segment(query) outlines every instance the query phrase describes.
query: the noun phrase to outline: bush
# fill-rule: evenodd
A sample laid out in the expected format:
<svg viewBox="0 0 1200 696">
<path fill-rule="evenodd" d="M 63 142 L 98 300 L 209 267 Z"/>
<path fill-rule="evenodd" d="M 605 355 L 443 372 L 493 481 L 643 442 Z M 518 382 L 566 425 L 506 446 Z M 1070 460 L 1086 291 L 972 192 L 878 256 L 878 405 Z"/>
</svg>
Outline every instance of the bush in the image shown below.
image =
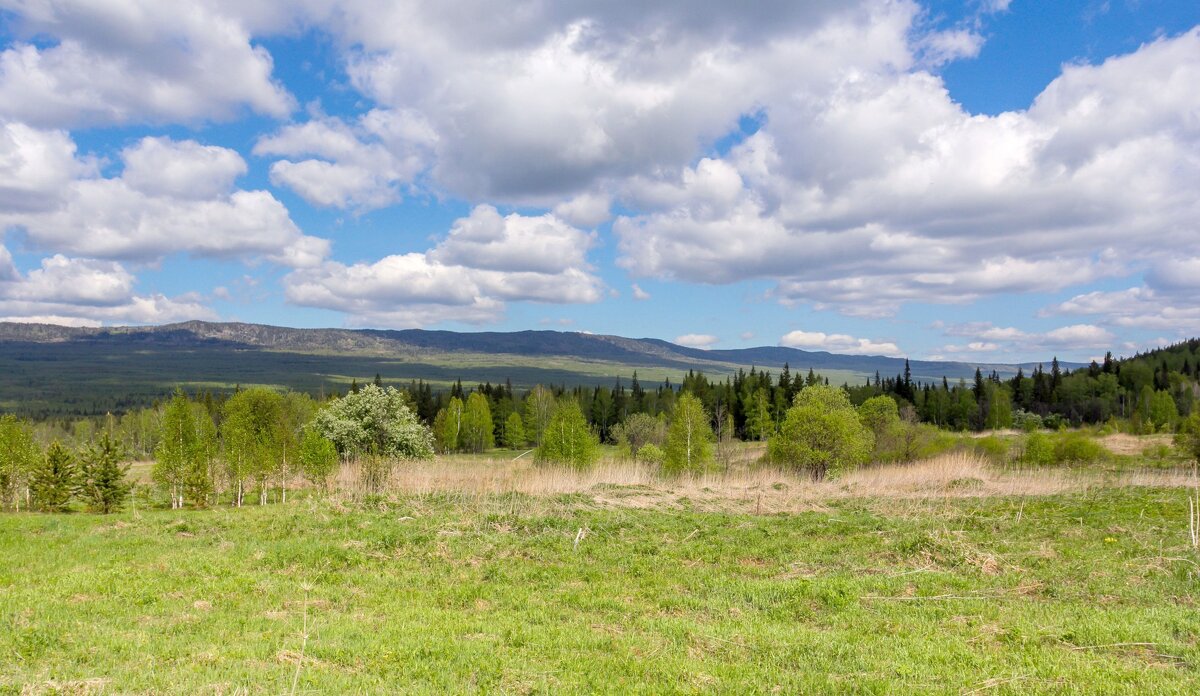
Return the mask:
<svg viewBox="0 0 1200 696">
<path fill-rule="evenodd" d="M 1010 446 L 1009 440 L 992 435 L 975 439 L 972 448 L 974 452 L 984 457 L 997 464 L 1001 464 L 1007 462 Z"/>
<path fill-rule="evenodd" d="M 405 394 L 392 387 L 383 388 L 373 385 L 367 386 L 334 401 L 317 413 L 312 426 L 324 437 L 333 442 L 342 455 L 353 456 L 370 454 L 407 459 L 431 459 L 434 454 L 433 436 L 429 428 L 422 424 L 407 404 Z"/>
<path fill-rule="evenodd" d="M 1095 440 L 1084 433 L 1074 432 L 1050 435 L 1042 433 L 1033 433 L 1027 437 L 1023 453 L 1020 459 L 1022 463 L 1038 466 L 1096 462 L 1106 460 L 1109 456 L 1108 450 Z"/>
<path fill-rule="evenodd" d="M 767 456 L 770 461 L 806 470 L 816 479 L 855 468 L 868 461 L 874 445 L 874 435 L 860 420 L 858 414 L 842 389 L 821 385 L 804 388 L 796 395 L 794 404 L 788 411 L 779 433 L 769 440 Z"/>
<path fill-rule="evenodd" d="M 1049 435 L 1035 432 L 1027 436 L 1020 462 L 1035 466 L 1047 466 L 1055 463 L 1054 446 Z"/>
<path fill-rule="evenodd" d="M 652 443 L 647 443 L 640 448 L 635 455 L 637 459 L 648 464 L 657 465 L 661 465 L 664 459 L 665 455 L 664 451 L 659 447 Z"/>
<path fill-rule="evenodd" d="M 1013 416 L 1013 426 L 1017 429 L 1027 432 L 1035 432 L 1043 427 L 1043 418 L 1037 414 L 1028 412 L 1019 409 Z"/>
<path fill-rule="evenodd" d="M 1175 443 L 1177 447 L 1187 458 L 1200 463 L 1200 408 L 1191 413 L 1189 417 L 1182 421 L 1175 437 Z"/>
<path fill-rule="evenodd" d="M 1059 435 L 1054 445 L 1054 454 L 1055 462 L 1059 464 L 1070 463 L 1083 463 L 1101 461 L 1108 458 L 1108 450 L 1095 440 L 1082 433 L 1064 433 Z"/>
</svg>

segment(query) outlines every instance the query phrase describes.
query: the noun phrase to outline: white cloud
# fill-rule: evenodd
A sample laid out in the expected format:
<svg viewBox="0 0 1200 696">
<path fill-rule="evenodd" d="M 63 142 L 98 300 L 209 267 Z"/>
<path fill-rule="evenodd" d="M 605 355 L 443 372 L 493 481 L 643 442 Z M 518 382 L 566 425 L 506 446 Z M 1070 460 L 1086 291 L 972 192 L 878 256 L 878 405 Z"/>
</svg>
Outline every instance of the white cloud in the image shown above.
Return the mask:
<svg viewBox="0 0 1200 696">
<path fill-rule="evenodd" d="M 1066 301 L 1042 310 L 1042 316 L 1063 315 L 1090 316 L 1107 325 L 1121 329 L 1137 329 L 1172 332 L 1178 339 L 1200 335 L 1200 306 L 1195 305 L 1194 292 L 1185 289 L 1177 292 L 1162 291 L 1146 286 L 1117 291 L 1096 291 L 1075 296 Z"/>
<path fill-rule="evenodd" d="M 533 217 L 511 214 L 503 216 L 491 205 L 475 206 L 468 217 L 455 221 L 446 239 L 429 253 L 431 259 L 443 264 L 465 266 L 496 271 L 553 274 L 566 267 L 582 268 L 587 266 L 586 253 L 594 238 L 550 214 Z"/>
<path fill-rule="evenodd" d="M 1068 66 L 1027 111 L 973 117 L 952 101 L 939 78 L 926 74 L 851 71 L 824 93 L 794 91 L 792 104 L 769 104 L 767 124 L 726 156 L 633 182 L 629 199 L 641 212 L 616 219 L 621 265 L 638 275 L 717 284 L 768 277 L 779 281 L 771 296 L 865 316 L 887 316 L 905 302 L 963 302 L 994 294 L 1054 291 L 1108 277 L 1127 275 L 1168 255 L 1200 256 L 1200 239 L 1193 232 L 1200 205 L 1189 182 L 1200 179 L 1200 93 L 1189 86 L 1200 82 L 1200 29 L 1162 40 L 1097 66 Z M 1162 262 L 1160 283 L 1190 276 Z"/>
<path fill-rule="evenodd" d="M 643 301 L 651 299 L 651 295 L 640 287 L 636 282 L 631 285 L 631 291 L 633 299 L 639 301 Z"/>
<path fill-rule="evenodd" d="M 610 210 L 612 202 L 611 197 L 605 194 L 591 193 L 583 193 L 559 204 L 554 207 L 553 212 L 557 216 L 576 226 L 587 228 L 593 228 L 607 221 L 612 217 Z"/>
<path fill-rule="evenodd" d="M 32 210 L 0 208 L 0 226 L 22 228 L 33 247 L 84 257 L 152 262 L 178 252 L 213 257 L 263 258 L 279 264 L 296 267 L 316 265 L 329 254 L 329 241 L 303 235 L 281 202 L 265 191 L 234 190 L 233 181 L 245 171 L 245 163 L 234 150 L 186 141 L 175 141 L 165 138 L 147 138 L 122 152 L 125 168 L 120 177 L 96 178 L 86 162 L 57 162 L 68 176 L 58 175 L 54 186 L 42 185 L 43 200 Z M 60 152 L 70 150 L 57 134 L 39 136 Z M 0 160 L 19 158 L 22 149 L 18 143 L 7 158 L 0 149 Z"/>
<path fill-rule="evenodd" d="M 38 130 L 21 123 L 0 123 L 0 216 L 5 212 L 31 212 L 53 208 L 57 204 L 59 193 L 77 177 L 88 175 L 94 171 L 94 162 L 77 158 L 75 143 L 66 132 L 54 130 Z"/>
<path fill-rule="evenodd" d="M 1076 324 L 1055 329 L 1045 333 L 1042 337 L 1043 344 L 1052 347 L 1077 348 L 1097 348 L 1112 347 L 1115 337 L 1112 333 L 1098 326 L 1087 324 Z"/>
<path fill-rule="evenodd" d="M 940 350 L 945 353 L 1038 354 L 1062 350 L 1077 351 L 1112 348 L 1118 340 L 1113 333 L 1099 326 L 1088 324 L 1069 325 L 1042 332 L 1021 330 L 1014 327 L 996 327 L 986 321 L 947 326 L 944 335 L 977 339 L 964 345 L 956 344 L 944 345 Z"/>
<path fill-rule="evenodd" d="M 227 148 L 202 145 L 194 141 L 174 141 L 168 138 L 147 137 L 122 152 L 125 168 L 121 178 L 130 188 L 154 196 L 168 196 L 183 199 L 210 199 L 223 195 L 232 189 L 235 180 L 247 172 L 246 163 L 236 151 Z"/>
<path fill-rule="evenodd" d="M 293 157 L 312 156 L 298 161 L 283 159 L 272 163 L 270 172 L 273 184 L 290 187 L 313 205 L 366 210 L 387 206 L 401 200 L 403 186 L 411 183 L 428 166 L 429 150 L 437 139 L 421 117 L 409 111 L 376 109 L 364 115 L 352 125 L 336 118 L 320 116 L 303 124 L 286 126 L 274 135 L 260 139 L 254 148 L 255 154 Z"/>
<path fill-rule="evenodd" d="M 705 334 L 685 334 L 675 338 L 674 343 L 687 347 L 703 349 L 707 350 L 720 341 L 717 336 Z"/>
<path fill-rule="evenodd" d="M 972 29 L 959 28 L 950 30 L 932 33 L 924 37 L 918 47 L 923 59 L 923 63 L 932 66 L 939 66 L 952 61 L 964 58 L 972 58 L 977 57 L 984 43 L 983 37 Z"/>
<path fill-rule="evenodd" d="M 0 315 L 9 321 L 79 325 L 96 325 L 115 322 L 158 323 L 191 319 L 216 319 L 216 314 L 193 297 L 169 298 L 160 294 L 140 296 L 133 293 L 135 279 L 119 263 L 54 255 L 41 261 L 40 267 L 23 276 L 13 270 L 13 275 L 0 280 Z M 8 252 L 0 245 L 0 257 L 7 257 Z"/>
<path fill-rule="evenodd" d="M 446 238 L 427 252 L 389 256 L 372 263 L 343 264 L 329 261 L 315 268 L 294 271 L 283 279 L 288 300 L 294 304 L 332 309 L 348 313 L 355 324 L 391 326 L 423 325 L 448 321 L 482 323 L 499 320 L 507 301 L 527 301 L 547 303 L 589 303 L 601 300 L 604 284 L 593 275 L 584 255 L 592 237 L 550 215 L 529 217 L 513 214 L 502 217 L 492 206 L 477 206 L 470 215 L 455 222 Z"/>
<path fill-rule="evenodd" d="M 232 117 L 245 107 L 275 117 L 287 115 L 293 105 L 290 95 L 270 78 L 274 63 L 265 49 L 252 45 L 247 29 L 233 15 L 215 10 L 210 3 L 190 3 L 186 6 L 143 0 L 97 3 L 84 0 L 6 0 L 4 4 L 14 11 L 10 26 L 19 37 L 39 37 L 39 42 L 15 42 L 0 54 L 0 116 L 39 126 L 75 126 L 155 122 L 173 122 Z M 46 46 L 45 37 L 55 40 Z"/>
<path fill-rule="evenodd" d="M 827 334 L 823 332 L 810 332 L 795 330 L 781 337 L 780 345 L 794 348 L 852 355 L 880 355 L 896 357 L 905 355 L 894 342 L 878 342 L 870 339 L 858 338 L 844 334 Z"/>
</svg>

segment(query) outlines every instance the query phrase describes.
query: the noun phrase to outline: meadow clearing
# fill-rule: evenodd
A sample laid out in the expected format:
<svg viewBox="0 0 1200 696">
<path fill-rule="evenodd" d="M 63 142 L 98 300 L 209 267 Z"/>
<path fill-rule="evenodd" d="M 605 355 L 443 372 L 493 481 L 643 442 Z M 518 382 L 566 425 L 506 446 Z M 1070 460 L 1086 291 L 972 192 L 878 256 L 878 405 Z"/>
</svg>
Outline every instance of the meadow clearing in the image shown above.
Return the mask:
<svg viewBox="0 0 1200 696">
<path fill-rule="evenodd" d="M 870 467 L 825 482 L 754 465 L 756 446 L 746 445 L 726 472 L 662 480 L 646 468 L 608 456 L 588 472 L 536 465 L 509 452 L 398 464 L 383 496 L 356 495 L 353 468 L 343 468 L 338 495 L 297 494 L 286 503 L 190 511 L 134 506 L 116 515 L 7 514 L 0 522 L 0 693 L 962 693 L 1196 693 L 1200 686 L 1200 557 L 1188 536 L 1188 500 L 1196 480 L 1185 466 L 1139 467 L 1136 439 L 1105 443 L 1126 449 L 1121 466 L 1024 469 L 992 464 L 975 454 L 961 451 L 914 464 Z"/>
</svg>

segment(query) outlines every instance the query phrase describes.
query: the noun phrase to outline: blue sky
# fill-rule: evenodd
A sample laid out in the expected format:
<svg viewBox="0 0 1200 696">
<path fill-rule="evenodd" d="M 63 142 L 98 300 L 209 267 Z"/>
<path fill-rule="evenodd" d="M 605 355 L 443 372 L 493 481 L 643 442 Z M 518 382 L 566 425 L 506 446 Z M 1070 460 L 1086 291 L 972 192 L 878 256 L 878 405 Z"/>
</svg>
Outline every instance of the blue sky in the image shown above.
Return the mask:
<svg viewBox="0 0 1200 696">
<path fill-rule="evenodd" d="M 0 319 L 79 324 L 161 323 L 196 318 L 290 325 L 477 330 L 552 329 L 656 337 L 702 347 L 785 345 L 814 350 L 984 361 L 1092 358 L 1110 348 L 1121 354 L 1200 334 L 1200 200 L 1200 4 L 1183 0 L 766 2 L 747 10 L 724 3 L 517 2 L 498 13 L 491 3 L 259 2 L 206 1 L 183 13 L 147 0 L 0 2 Z"/>
</svg>

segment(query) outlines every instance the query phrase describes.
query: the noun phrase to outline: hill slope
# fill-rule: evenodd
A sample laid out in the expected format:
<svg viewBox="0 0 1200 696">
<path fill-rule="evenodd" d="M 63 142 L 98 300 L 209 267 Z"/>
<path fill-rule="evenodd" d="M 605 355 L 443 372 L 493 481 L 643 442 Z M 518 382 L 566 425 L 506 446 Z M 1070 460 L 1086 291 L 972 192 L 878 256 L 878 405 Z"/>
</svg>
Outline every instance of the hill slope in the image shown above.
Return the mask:
<svg viewBox="0 0 1200 696">
<path fill-rule="evenodd" d="M 904 359 L 877 356 L 851 356 L 776 347 L 704 351 L 660 340 L 552 331 L 458 333 L 449 331 L 393 330 L 301 329 L 241 323 L 192 322 L 159 326 L 86 328 L 0 322 L 0 409 L 42 414 L 115 412 L 159 398 L 180 383 L 192 388 L 230 389 L 239 384 L 273 384 L 312 392 L 344 390 L 353 379 L 366 380 L 379 373 L 387 381 L 425 380 L 441 386 L 459 379 L 466 383 L 511 380 L 519 388 L 539 383 L 574 384 L 610 383 L 615 378 L 628 378 L 636 369 L 644 382 L 677 381 L 688 369 L 718 376 L 753 367 L 778 372 L 786 363 L 794 373 L 813 369 L 835 382 L 856 381 L 875 374 L 896 375 L 904 369 Z M 972 363 L 913 361 L 911 367 L 915 380 L 970 378 L 977 367 L 1007 375 L 1015 373 L 1016 365 L 977 365 Z"/>
</svg>

